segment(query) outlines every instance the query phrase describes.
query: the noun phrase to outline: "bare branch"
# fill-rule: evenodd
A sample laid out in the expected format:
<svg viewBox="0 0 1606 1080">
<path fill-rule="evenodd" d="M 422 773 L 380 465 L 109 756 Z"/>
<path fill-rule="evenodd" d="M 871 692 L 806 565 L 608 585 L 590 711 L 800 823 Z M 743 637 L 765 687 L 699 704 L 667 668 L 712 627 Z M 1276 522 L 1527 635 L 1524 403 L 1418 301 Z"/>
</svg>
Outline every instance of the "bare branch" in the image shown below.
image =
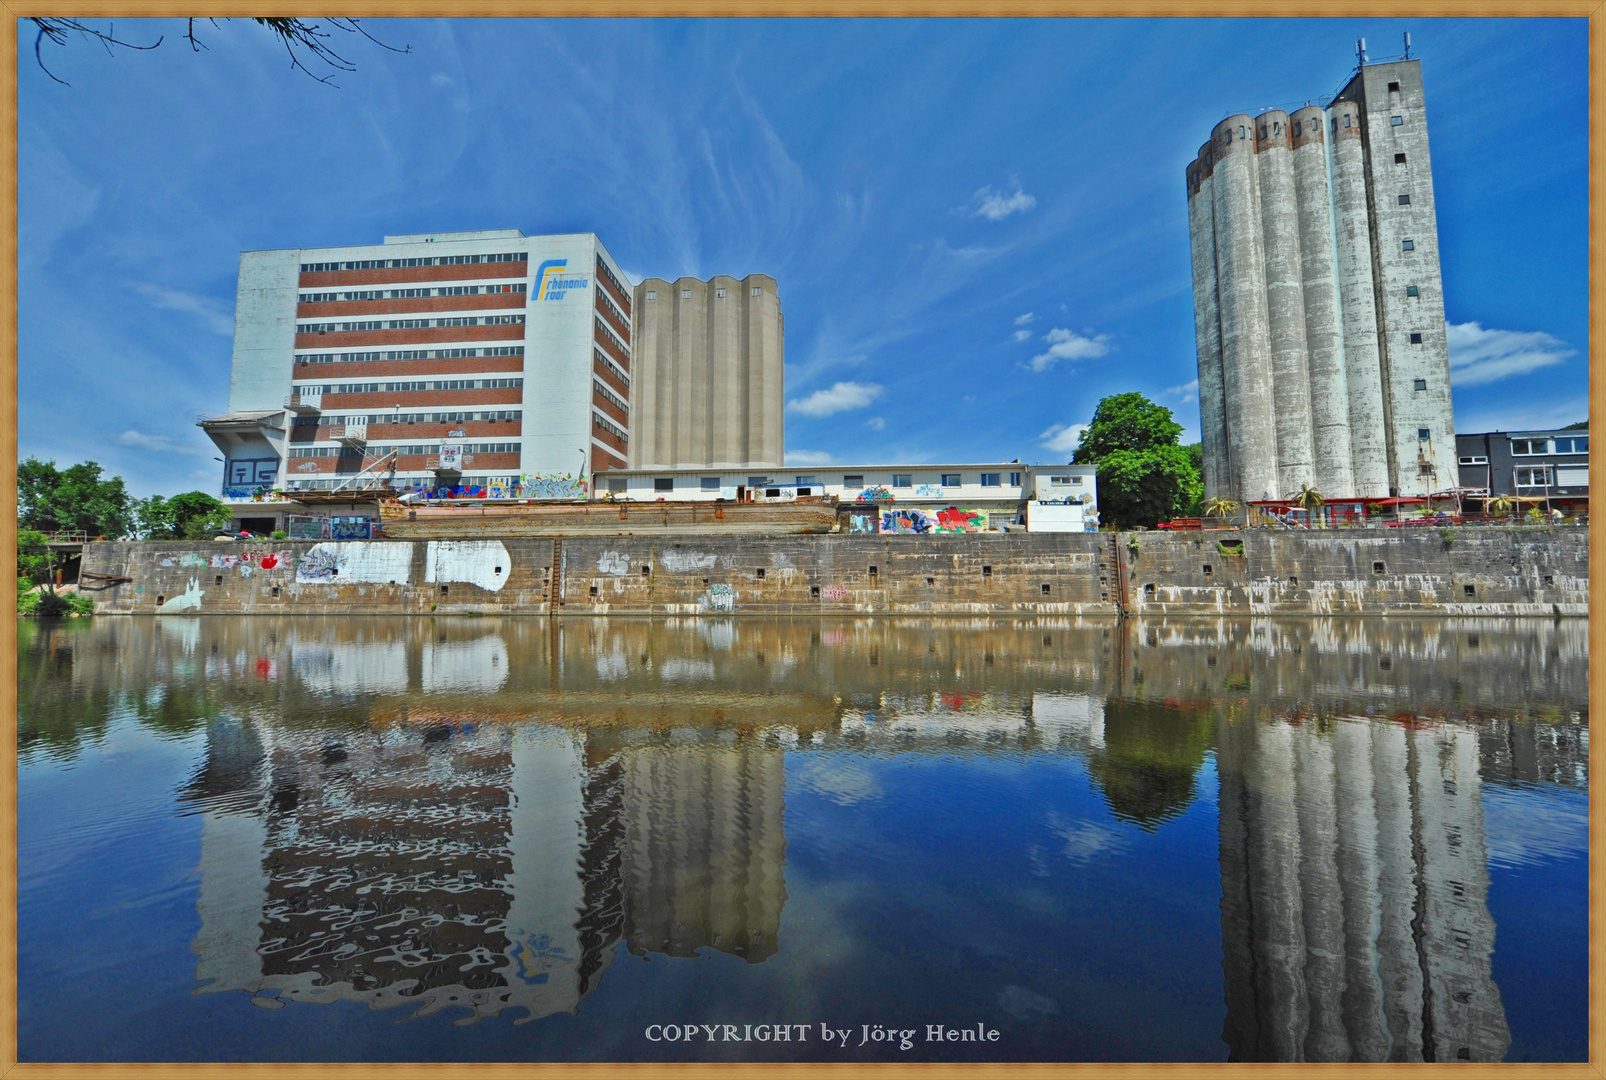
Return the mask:
<svg viewBox="0 0 1606 1080">
<path fill-rule="evenodd" d="M 44 63 L 41 52 L 42 42 L 48 38 L 54 45 L 65 46 L 70 34 L 75 33 L 88 39 L 97 41 L 110 53 L 113 47 L 118 46 L 143 51 L 155 49 L 163 42 L 160 36 L 153 44 L 141 45 L 120 40 L 116 37 L 113 24 L 109 23 L 104 31 L 94 28 L 77 19 L 55 18 L 30 18 L 37 28 L 35 47 L 36 62 L 49 77 L 63 85 L 71 85 L 64 80 L 54 75 Z"/>
</svg>

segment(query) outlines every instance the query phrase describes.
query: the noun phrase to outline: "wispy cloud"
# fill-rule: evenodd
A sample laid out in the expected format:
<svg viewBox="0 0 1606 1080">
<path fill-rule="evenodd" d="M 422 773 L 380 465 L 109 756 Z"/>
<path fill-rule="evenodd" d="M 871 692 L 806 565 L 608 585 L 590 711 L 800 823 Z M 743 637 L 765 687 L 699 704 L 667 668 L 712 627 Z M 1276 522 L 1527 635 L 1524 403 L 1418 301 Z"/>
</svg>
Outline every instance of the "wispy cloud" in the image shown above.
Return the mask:
<svg viewBox="0 0 1606 1080">
<path fill-rule="evenodd" d="M 1023 191 L 1018 180 L 1014 180 L 1014 192 L 1004 192 L 987 185 L 977 190 L 973 197 L 976 203 L 975 216 L 984 217 L 993 221 L 1000 220 L 1012 214 L 1029 210 L 1036 205 L 1035 197 Z"/>
<path fill-rule="evenodd" d="M 1039 437 L 1041 444 L 1047 449 L 1057 454 L 1068 455 L 1075 450 L 1082 434 L 1087 428 L 1087 424 L 1055 424 L 1041 433 Z"/>
<path fill-rule="evenodd" d="M 1163 392 L 1164 395 L 1178 397 L 1180 404 L 1185 404 L 1196 399 L 1200 382 L 1195 379 L 1186 383 L 1168 388 Z"/>
<path fill-rule="evenodd" d="M 1029 366 L 1035 373 L 1048 370 L 1061 360 L 1078 360 L 1101 357 L 1109 352 L 1108 335 L 1085 336 L 1063 328 L 1053 328 L 1044 338 L 1051 346 L 1046 352 L 1033 357 Z"/>
<path fill-rule="evenodd" d="M 878 416 L 866 421 L 865 426 L 876 431 L 884 430 L 886 426 L 886 421 L 884 417 Z"/>
<path fill-rule="evenodd" d="M 1474 321 L 1461 324 L 1446 324 L 1452 385 L 1460 387 L 1488 384 L 1560 363 L 1577 353 L 1564 342 L 1544 332 L 1525 332 L 1483 328 L 1480 323 Z"/>
<path fill-rule="evenodd" d="M 795 466 L 818 466 L 830 464 L 834 461 L 834 456 L 827 452 L 804 450 L 786 450 L 785 457 L 787 464 Z"/>
<path fill-rule="evenodd" d="M 118 445 L 144 451 L 195 456 L 212 456 L 212 449 L 197 445 L 180 443 L 166 435 L 148 435 L 132 430 L 128 430 L 119 435 L 115 441 Z"/>
<path fill-rule="evenodd" d="M 836 382 L 828 389 L 819 390 L 805 398 L 791 400 L 787 406 L 795 412 L 812 417 L 823 417 L 869 405 L 881 395 L 883 389 L 879 384 L 848 382 Z"/>
<path fill-rule="evenodd" d="M 234 330 L 234 315 L 214 299 L 162 288 L 153 284 L 141 282 L 133 285 L 135 290 L 150 299 L 155 307 L 187 312 L 200 316 L 214 332 L 227 336 L 232 335 Z"/>
<path fill-rule="evenodd" d="M 1024 326 L 1032 322 L 1034 318 L 1034 313 L 1028 312 L 1014 319 L 1015 326 Z"/>
<path fill-rule="evenodd" d="M 1022 329 L 1013 332 L 1013 339 L 1017 342 L 1023 342 L 1032 338 L 1032 333 L 1030 330 Z"/>
</svg>

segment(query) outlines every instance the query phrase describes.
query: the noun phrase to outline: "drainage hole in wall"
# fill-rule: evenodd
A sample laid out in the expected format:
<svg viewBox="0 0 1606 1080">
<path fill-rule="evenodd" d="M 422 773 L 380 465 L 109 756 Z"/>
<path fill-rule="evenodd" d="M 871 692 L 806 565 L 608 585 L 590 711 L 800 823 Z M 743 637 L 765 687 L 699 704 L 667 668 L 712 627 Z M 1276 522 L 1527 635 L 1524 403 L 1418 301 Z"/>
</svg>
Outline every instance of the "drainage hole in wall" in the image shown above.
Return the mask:
<svg viewBox="0 0 1606 1080">
<path fill-rule="evenodd" d="M 1041 593 L 1044 595 L 1049 595 L 1051 591 L 1051 586 L 1047 583 L 1043 583 L 1041 586 Z"/>
<path fill-rule="evenodd" d="M 165 598 L 164 596 L 159 594 L 156 598 L 156 604 L 159 606 L 164 602 Z"/>
<path fill-rule="evenodd" d="M 810 586 L 810 597 L 817 600 L 820 596 L 820 586 Z"/>
<path fill-rule="evenodd" d="M 1372 567 L 1374 574 L 1383 574 L 1385 571 L 1385 564 L 1380 561 L 1374 561 Z"/>
<path fill-rule="evenodd" d="M 1044 635 L 1041 643 L 1045 646 L 1052 646 L 1052 635 Z"/>
<path fill-rule="evenodd" d="M 1467 646 L 1475 648 L 1479 646 L 1479 635 L 1474 634 L 1467 637 Z"/>
<path fill-rule="evenodd" d="M 1146 599 L 1153 599 L 1156 595 L 1156 587 L 1154 583 L 1149 583 L 1144 586 L 1144 595 Z"/>
<path fill-rule="evenodd" d="M 1297 576 L 1290 576 L 1287 583 L 1291 586 L 1297 586 L 1299 582 Z"/>
<path fill-rule="evenodd" d="M 1469 597 L 1475 596 L 1475 586 L 1472 584 L 1466 584 L 1464 587 L 1464 594 Z"/>
<path fill-rule="evenodd" d="M 1213 566 L 1210 564 L 1203 564 L 1203 574 L 1207 577 L 1212 576 L 1213 572 Z"/>
<path fill-rule="evenodd" d="M 274 586 L 271 591 L 271 595 L 276 598 L 280 595 L 280 586 Z"/>
<path fill-rule="evenodd" d="M 215 575 L 215 585 L 221 585 L 223 581 L 222 575 Z"/>
<path fill-rule="evenodd" d="M 758 580 L 764 580 L 766 576 L 766 571 L 763 567 L 756 570 L 756 576 Z"/>
<path fill-rule="evenodd" d="M 1382 670 L 1391 670 L 1392 666 L 1392 659 L 1385 657 L 1380 659 L 1379 664 L 1379 668 Z"/>
<path fill-rule="evenodd" d="M 869 578 L 876 578 L 878 575 L 878 567 L 872 564 L 868 569 Z"/>
<path fill-rule="evenodd" d="M 650 576 L 651 570 L 650 566 L 645 565 L 640 568 L 643 577 Z"/>
<path fill-rule="evenodd" d="M 443 597 L 447 596 L 449 592 L 449 586 L 444 584 L 440 586 L 440 595 Z"/>
<path fill-rule="evenodd" d="M 990 577 L 992 573 L 992 568 L 989 564 L 982 567 L 982 573 L 983 577 Z"/>
<path fill-rule="evenodd" d="M 592 584 L 589 589 L 590 596 L 598 596 L 598 586 Z"/>
<path fill-rule="evenodd" d="M 1545 575 L 1543 578 L 1543 584 L 1548 587 L 1554 585 L 1554 579 L 1553 575 Z"/>
<path fill-rule="evenodd" d="M 929 586 L 934 585 L 934 577 L 929 576 L 925 578 L 925 583 Z"/>
</svg>

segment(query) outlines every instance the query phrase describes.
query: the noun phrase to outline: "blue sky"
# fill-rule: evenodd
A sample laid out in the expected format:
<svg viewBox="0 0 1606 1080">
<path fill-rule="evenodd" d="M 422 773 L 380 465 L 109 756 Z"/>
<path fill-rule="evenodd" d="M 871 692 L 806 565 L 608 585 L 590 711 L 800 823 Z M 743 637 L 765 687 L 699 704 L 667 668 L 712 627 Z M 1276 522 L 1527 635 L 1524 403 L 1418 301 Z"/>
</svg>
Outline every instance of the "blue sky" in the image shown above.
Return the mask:
<svg viewBox="0 0 1606 1080">
<path fill-rule="evenodd" d="M 1423 61 L 1459 431 L 1564 424 L 1587 416 L 1587 49 L 1585 20 L 369 21 L 377 38 L 413 49 L 401 56 L 354 39 L 335 42 L 359 67 L 330 88 L 290 70 L 281 47 L 248 21 L 201 28 L 206 51 L 191 53 L 178 20 L 118 21 L 124 40 L 168 39 L 156 51 L 107 53 L 87 41 L 43 50 L 62 87 L 35 66 L 26 22 L 19 33 L 19 454 L 100 462 L 140 494 L 216 487 L 222 469 L 194 419 L 225 409 L 239 251 L 375 243 L 385 234 L 515 227 L 529 234 L 594 231 L 632 276 L 774 274 L 786 319 L 788 464 L 1064 460 L 1101 395 L 1136 389 L 1171 407 L 1194 440 L 1198 415 L 1184 167 L 1223 115 L 1325 100 L 1345 82 L 1360 35 L 1376 57 L 1396 53 L 1404 29 Z"/>
</svg>

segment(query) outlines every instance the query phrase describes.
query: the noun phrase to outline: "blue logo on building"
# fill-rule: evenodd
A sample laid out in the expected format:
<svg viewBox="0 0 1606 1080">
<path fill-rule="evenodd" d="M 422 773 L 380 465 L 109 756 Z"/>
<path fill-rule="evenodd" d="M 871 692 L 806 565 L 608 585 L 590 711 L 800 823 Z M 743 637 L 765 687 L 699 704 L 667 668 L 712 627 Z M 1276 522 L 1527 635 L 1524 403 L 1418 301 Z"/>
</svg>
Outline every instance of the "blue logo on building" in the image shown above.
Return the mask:
<svg viewBox="0 0 1606 1080">
<path fill-rule="evenodd" d="M 585 289 L 589 287 L 589 278 L 584 276 L 574 276 L 567 271 L 567 260 L 548 260 L 538 266 L 535 276 L 535 300 L 561 300 L 567 291 Z"/>
</svg>

